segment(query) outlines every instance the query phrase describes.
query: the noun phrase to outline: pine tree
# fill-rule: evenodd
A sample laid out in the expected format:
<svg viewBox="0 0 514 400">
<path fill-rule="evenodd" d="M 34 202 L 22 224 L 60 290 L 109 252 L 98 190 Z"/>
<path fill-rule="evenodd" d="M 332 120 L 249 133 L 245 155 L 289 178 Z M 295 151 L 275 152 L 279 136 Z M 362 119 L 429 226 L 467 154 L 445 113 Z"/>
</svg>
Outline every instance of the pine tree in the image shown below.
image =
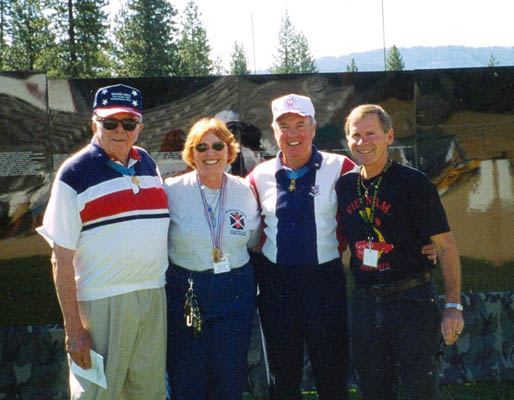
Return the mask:
<svg viewBox="0 0 514 400">
<path fill-rule="evenodd" d="M 218 55 L 214 61 L 213 60 L 212 66 L 213 74 L 218 76 L 227 75 L 228 72 L 223 65 L 223 59 L 221 55 Z"/>
<path fill-rule="evenodd" d="M 110 76 L 111 72 L 109 56 L 107 52 L 109 45 L 106 36 L 108 32 L 107 15 L 103 8 L 108 5 L 108 0 L 69 0 L 65 2 L 58 0 L 54 0 L 55 17 L 59 22 L 56 27 L 56 33 L 60 37 L 58 53 L 59 62 L 48 71 L 49 77 L 92 78 L 100 76 Z"/>
<path fill-rule="evenodd" d="M 269 71 L 273 73 L 292 73 L 294 69 L 292 57 L 292 51 L 295 35 L 296 37 L 296 32 L 290 20 L 287 9 L 284 16 L 282 19 L 282 24 L 278 36 L 279 43 L 277 49 L 277 55 L 274 56 L 275 60 L 275 64 Z"/>
<path fill-rule="evenodd" d="M 104 49 L 108 48 L 106 35 L 108 26 L 107 21 L 107 14 L 101 9 L 108 5 L 108 0 L 75 0 L 75 43 L 76 47 L 75 51 L 78 65 L 76 77 L 92 77 L 109 75 L 109 62 L 108 57 Z"/>
<path fill-rule="evenodd" d="M 293 26 L 287 11 L 282 19 L 282 24 L 279 30 L 277 52 L 274 65 L 269 71 L 276 74 L 299 73 L 306 73 L 317 72 L 317 68 L 315 62 L 310 53 L 308 42 L 305 36 L 301 33 L 297 32 Z"/>
<path fill-rule="evenodd" d="M 9 31 L 11 43 L 5 54 L 4 67 L 6 69 L 34 71 L 32 70 L 46 70 L 49 58 L 45 56 L 53 51 L 56 47 L 55 36 L 50 29 L 50 20 L 42 13 L 45 6 L 42 0 L 16 0 L 11 2 L 7 17 L 10 21 Z"/>
<path fill-rule="evenodd" d="M 308 41 L 303 33 L 298 33 L 295 39 L 295 45 L 293 53 L 296 64 L 298 67 L 297 73 L 314 73 L 318 72 L 317 68 L 316 63 L 310 52 Z"/>
<path fill-rule="evenodd" d="M 244 48 L 242 44 L 241 45 L 235 42 L 233 52 L 231 53 L 230 72 L 231 75 L 247 75 L 251 73 L 248 68 L 248 64 Z"/>
<path fill-rule="evenodd" d="M 176 74 L 178 66 L 177 53 L 177 31 L 175 19 L 177 13 L 175 8 L 166 0 L 130 0 L 121 8 L 117 16 L 118 22 L 115 32 L 116 44 L 113 50 L 115 64 L 114 69 L 119 76 L 142 77 L 170 76 Z"/>
<path fill-rule="evenodd" d="M 4 69 L 4 65 L 6 57 L 5 56 L 9 50 L 9 46 L 6 39 L 10 36 L 10 21 L 8 17 L 10 13 L 10 9 L 11 3 L 9 0 L 0 0 L 0 70 Z"/>
<path fill-rule="evenodd" d="M 203 76 L 208 75 L 212 72 L 213 68 L 212 62 L 209 58 L 210 48 L 207 37 L 206 31 L 203 27 L 200 17 L 201 15 L 197 6 L 194 1 L 190 0 L 187 4 L 182 17 L 182 28 L 178 45 L 179 63 L 179 74 L 183 76 Z"/>
<path fill-rule="evenodd" d="M 358 69 L 354 59 L 353 57 L 352 60 L 350 64 L 346 66 L 346 72 L 358 72 Z"/>
<path fill-rule="evenodd" d="M 398 49 L 394 44 L 391 49 L 389 51 L 387 56 L 386 65 L 386 71 L 401 71 L 404 69 L 404 65 L 401 54 L 400 53 Z"/>
</svg>

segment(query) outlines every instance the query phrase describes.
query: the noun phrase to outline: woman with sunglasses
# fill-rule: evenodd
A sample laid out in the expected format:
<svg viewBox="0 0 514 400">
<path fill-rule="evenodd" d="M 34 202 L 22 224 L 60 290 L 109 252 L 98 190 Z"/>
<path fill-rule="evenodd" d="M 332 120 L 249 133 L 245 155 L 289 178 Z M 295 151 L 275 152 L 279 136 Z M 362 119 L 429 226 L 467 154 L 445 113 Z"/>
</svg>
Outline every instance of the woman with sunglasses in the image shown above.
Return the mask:
<svg viewBox="0 0 514 400">
<path fill-rule="evenodd" d="M 194 170 L 180 176 L 166 179 L 165 186 L 171 218 L 168 240 L 170 266 L 167 272 L 168 330 L 168 348 L 167 367 L 172 399 L 208 399 L 241 400 L 247 372 L 247 355 L 251 337 L 255 300 L 255 286 L 253 268 L 249 262 L 248 248 L 257 243 L 260 219 L 257 201 L 249 185 L 242 179 L 225 172 L 225 167 L 235 160 L 239 147 L 233 135 L 221 120 L 213 118 L 196 121 L 188 133 L 182 155 L 184 160 Z"/>
</svg>

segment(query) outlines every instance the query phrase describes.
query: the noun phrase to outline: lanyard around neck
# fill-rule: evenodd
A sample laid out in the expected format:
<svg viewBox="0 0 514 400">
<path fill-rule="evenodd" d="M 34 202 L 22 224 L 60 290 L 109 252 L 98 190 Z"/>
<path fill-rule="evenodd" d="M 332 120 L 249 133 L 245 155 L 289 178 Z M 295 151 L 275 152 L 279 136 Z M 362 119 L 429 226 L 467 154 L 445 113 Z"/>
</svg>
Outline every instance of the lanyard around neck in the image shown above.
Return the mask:
<svg viewBox="0 0 514 400">
<path fill-rule="evenodd" d="M 219 262 L 219 258 L 222 254 L 223 229 L 226 192 L 226 188 L 227 178 L 225 174 L 223 174 L 221 189 L 220 199 L 217 206 L 217 218 L 216 227 L 214 227 L 209 206 L 206 199 L 205 193 L 197 172 L 197 182 L 200 192 L 204 208 L 204 212 L 209 226 L 213 248 L 213 258 L 215 262 Z"/>
<path fill-rule="evenodd" d="M 367 215 L 364 201 L 364 197 L 361 191 L 361 186 L 363 186 L 363 180 L 360 172 L 357 181 L 357 190 L 359 205 L 362 210 L 360 214 L 365 224 L 365 229 L 369 240 L 373 239 L 373 233 L 374 221 L 378 191 L 383 179 L 384 175 L 387 171 L 391 164 L 390 159 L 380 174 L 378 179 L 376 183 L 369 183 L 374 188 L 370 210 L 369 216 Z"/>
</svg>

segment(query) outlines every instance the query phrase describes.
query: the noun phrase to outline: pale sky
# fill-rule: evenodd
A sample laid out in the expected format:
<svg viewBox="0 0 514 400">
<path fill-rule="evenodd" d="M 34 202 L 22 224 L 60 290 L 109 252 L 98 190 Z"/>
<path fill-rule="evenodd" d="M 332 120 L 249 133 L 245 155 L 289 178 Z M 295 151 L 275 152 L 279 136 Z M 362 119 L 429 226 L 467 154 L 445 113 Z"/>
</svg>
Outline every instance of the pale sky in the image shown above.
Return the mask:
<svg viewBox="0 0 514 400">
<path fill-rule="evenodd" d="M 382 0 L 195 0 L 212 49 L 211 59 L 221 56 L 227 69 L 235 40 L 243 44 L 250 69 L 265 70 L 272 66 L 282 18 L 287 8 L 293 26 L 306 36 L 312 54 L 315 59 L 325 56 L 337 56 L 383 48 L 382 11 Z M 393 44 L 399 47 L 460 45 L 473 47 L 496 46 L 514 46 L 514 0 L 383 0 L 385 28 L 385 48 L 390 48 Z M 179 12 L 183 11 L 188 0 L 169 0 Z M 253 19 L 253 38 L 252 42 L 252 15 Z"/>
</svg>

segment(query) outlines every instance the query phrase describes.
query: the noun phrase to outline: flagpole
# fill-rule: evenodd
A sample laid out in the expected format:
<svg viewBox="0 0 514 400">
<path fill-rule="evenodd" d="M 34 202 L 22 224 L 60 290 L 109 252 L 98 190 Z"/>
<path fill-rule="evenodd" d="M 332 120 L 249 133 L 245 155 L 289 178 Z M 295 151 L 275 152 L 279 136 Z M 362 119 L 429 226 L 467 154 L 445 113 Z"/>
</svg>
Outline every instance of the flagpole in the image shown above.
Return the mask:
<svg viewBox="0 0 514 400">
<path fill-rule="evenodd" d="M 382 6 L 382 18 L 383 36 L 383 48 L 384 66 L 384 71 L 387 70 L 386 61 L 386 55 L 385 36 L 385 32 L 384 13 L 384 2 L 385 1 L 381 0 Z"/>
<path fill-rule="evenodd" d="M 251 21 L 252 39 L 253 52 L 254 66 L 254 74 L 256 74 L 256 62 L 255 49 L 254 32 L 253 15 L 253 13 L 251 13 Z"/>
</svg>

